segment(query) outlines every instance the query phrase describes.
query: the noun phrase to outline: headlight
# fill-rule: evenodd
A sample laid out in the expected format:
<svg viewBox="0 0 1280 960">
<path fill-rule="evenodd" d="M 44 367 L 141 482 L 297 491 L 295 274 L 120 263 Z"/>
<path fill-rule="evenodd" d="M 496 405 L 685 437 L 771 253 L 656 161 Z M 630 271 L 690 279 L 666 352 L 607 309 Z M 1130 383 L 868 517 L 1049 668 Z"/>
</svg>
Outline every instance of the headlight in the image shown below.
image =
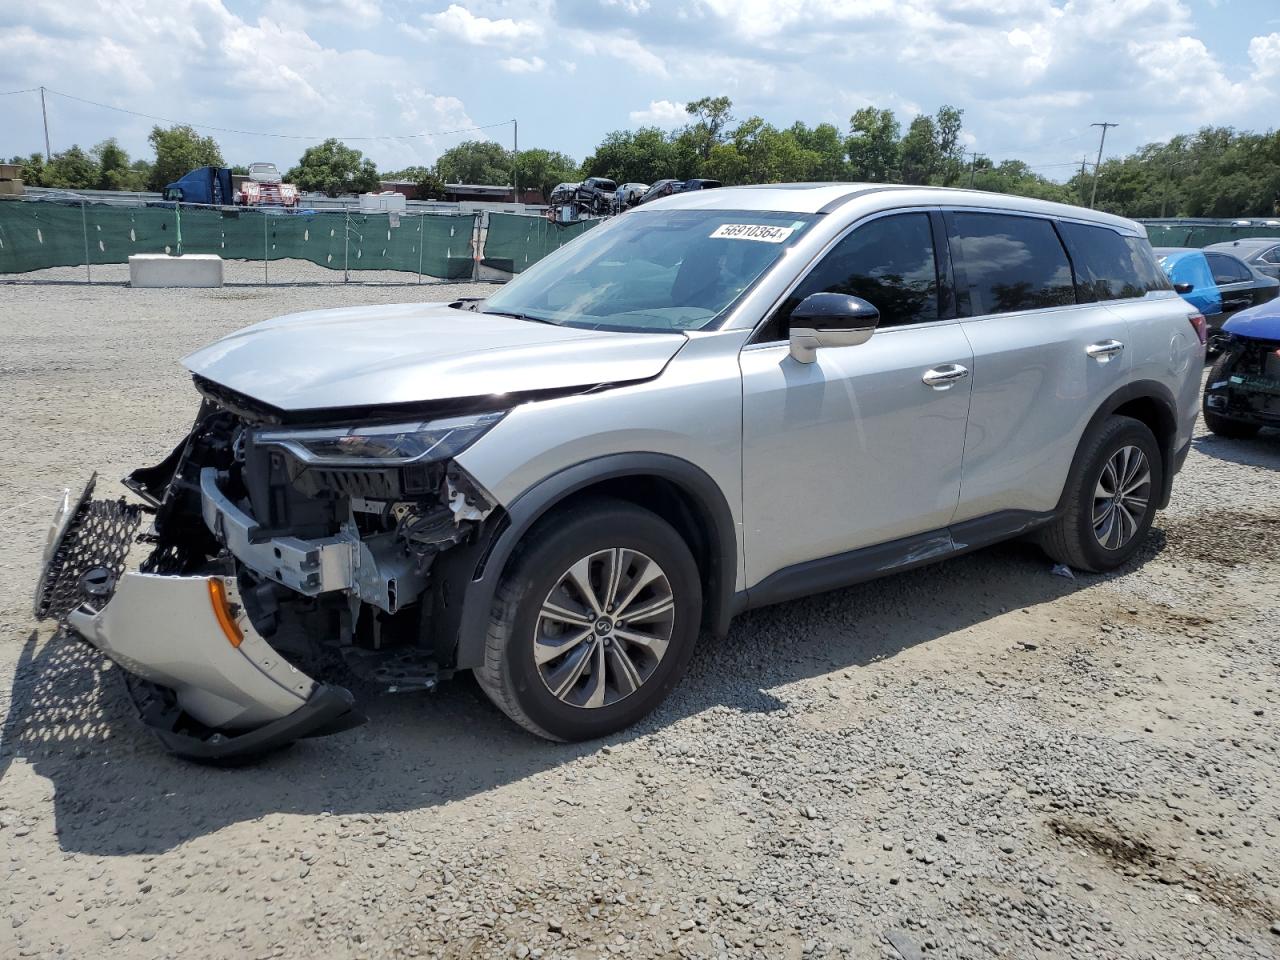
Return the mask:
<svg viewBox="0 0 1280 960">
<path fill-rule="evenodd" d="M 398 466 L 449 459 L 460 453 L 502 419 L 504 412 L 491 412 L 442 420 L 302 430 L 268 430 L 258 432 L 253 439 L 257 445 L 283 447 L 307 465 L 340 466 Z"/>
</svg>

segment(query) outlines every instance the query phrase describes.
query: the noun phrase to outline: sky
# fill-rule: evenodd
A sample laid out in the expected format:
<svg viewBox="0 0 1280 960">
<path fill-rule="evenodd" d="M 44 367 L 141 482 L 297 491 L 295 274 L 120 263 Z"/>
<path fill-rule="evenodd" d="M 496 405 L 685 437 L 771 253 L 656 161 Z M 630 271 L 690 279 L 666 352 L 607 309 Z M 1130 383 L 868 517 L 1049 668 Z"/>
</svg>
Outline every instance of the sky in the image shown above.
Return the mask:
<svg viewBox="0 0 1280 960">
<path fill-rule="evenodd" d="M 831 122 L 844 131 L 854 110 L 870 105 L 894 109 L 903 125 L 946 102 L 963 109 L 966 147 L 998 159 L 1022 158 L 1048 177 L 1064 179 L 1098 148 L 1098 121 L 1120 124 L 1106 135 L 1108 157 L 1209 124 L 1259 130 L 1272 128 L 1280 110 L 1280 0 L 520 0 L 25 0 L 14 4 L 0 38 L 0 156 L 43 150 L 39 94 L 20 91 L 45 85 L 52 150 L 114 137 L 134 156 L 151 157 L 146 137 L 155 121 L 82 101 L 194 125 L 217 139 L 229 164 L 268 160 L 289 167 L 307 145 L 335 135 L 372 157 L 383 171 L 432 162 L 443 150 L 466 139 L 491 138 L 510 147 L 516 118 L 520 146 L 559 149 L 581 161 L 609 131 L 651 125 L 674 129 L 687 120 L 683 104 L 706 95 L 729 95 L 736 119 L 758 115 L 775 124 Z"/>
</svg>

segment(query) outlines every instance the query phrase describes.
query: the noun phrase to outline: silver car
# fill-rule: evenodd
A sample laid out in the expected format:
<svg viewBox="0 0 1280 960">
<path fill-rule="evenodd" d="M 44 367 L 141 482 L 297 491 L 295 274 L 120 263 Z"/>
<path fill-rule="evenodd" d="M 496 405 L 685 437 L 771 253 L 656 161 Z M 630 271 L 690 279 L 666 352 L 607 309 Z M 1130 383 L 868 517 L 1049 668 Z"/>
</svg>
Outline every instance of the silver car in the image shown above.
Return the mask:
<svg viewBox="0 0 1280 960">
<path fill-rule="evenodd" d="M 1267 237 L 1245 238 L 1212 244 L 1204 248 L 1206 253 L 1212 252 L 1233 255 L 1241 260 L 1254 270 L 1274 279 L 1280 279 L 1280 236 Z"/>
<path fill-rule="evenodd" d="M 687 667 L 700 631 L 724 635 L 736 613 L 945 559 L 1008 538 L 1035 535 L 1051 558 L 1083 571 L 1111 570 L 1135 556 L 1189 449 L 1205 347 L 1205 321 L 1169 287 L 1138 224 L 1089 210 L 979 192 L 849 184 L 793 184 L 679 193 L 596 227 L 482 301 L 340 309 L 278 318 L 235 333 L 185 359 L 203 401 L 190 434 L 165 462 L 128 477 L 139 506 L 69 496 L 51 533 L 37 612 L 61 617 L 128 671 L 144 717 L 175 751 L 205 758 L 243 754 L 361 722 L 351 694 L 302 672 L 315 647 L 336 651 L 356 673 L 395 689 L 423 689 L 467 669 L 502 711 L 533 733 L 559 741 L 599 737 L 638 721 L 666 697 Z M 148 512 L 152 551 L 139 570 L 123 570 L 118 541 Z"/>
</svg>

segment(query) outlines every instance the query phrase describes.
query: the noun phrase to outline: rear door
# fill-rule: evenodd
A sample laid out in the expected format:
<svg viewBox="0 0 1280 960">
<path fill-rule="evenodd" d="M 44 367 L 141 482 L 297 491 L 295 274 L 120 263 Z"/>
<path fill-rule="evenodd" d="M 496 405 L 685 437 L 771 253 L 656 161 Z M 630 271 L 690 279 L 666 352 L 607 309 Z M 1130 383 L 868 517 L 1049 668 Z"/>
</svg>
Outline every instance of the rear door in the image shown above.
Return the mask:
<svg viewBox="0 0 1280 960">
<path fill-rule="evenodd" d="M 1261 287 L 1258 280 L 1247 265 L 1236 257 L 1226 254 L 1207 252 L 1205 256 L 1214 279 L 1222 297 L 1222 312 L 1227 315 L 1249 307 L 1260 301 Z"/>
<path fill-rule="evenodd" d="M 951 210 L 945 216 L 956 276 L 961 325 L 973 348 L 973 389 L 963 463 L 963 477 L 956 523 L 1005 511 L 1047 512 L 1055 509 L 1082 431 L 1101 400 L 1124 383 L 1131 362 L 1125 347 L 1129 338 L 1125 320 L 1096 303 L 1078 304 L 1070 262 L 1052 219 L 1004 212 Z"/>
</svg>

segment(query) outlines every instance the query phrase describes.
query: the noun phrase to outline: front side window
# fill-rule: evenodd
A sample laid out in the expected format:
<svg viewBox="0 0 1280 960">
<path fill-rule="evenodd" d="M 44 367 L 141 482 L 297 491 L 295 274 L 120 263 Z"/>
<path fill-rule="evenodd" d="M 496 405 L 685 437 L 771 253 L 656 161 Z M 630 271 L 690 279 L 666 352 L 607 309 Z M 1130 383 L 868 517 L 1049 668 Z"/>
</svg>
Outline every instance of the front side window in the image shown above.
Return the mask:
<svg viewBox="0 0 1280 960">
<path fill-rule="evenodd" d="M 1077 294 L 1080 302 L 1089 302 L 1142 297 L 1151 289 L 1164 289 L 1159 286 L 1151 286 L 1159 272 L 1149 258 L 1144 256 L 1137 238 L 1125 237 L 1110 228 L 1060 221 L 1058 228 L 1069 253 L 1075 270 Z"/>
<path fill-rule="evenodd" d="M 962 272 L 958 279 L 961 308 L 968 300 L 968 316 L 978 316 L 1074 304 L 1076 300 L 1071 268 L 1065 252 L 1052 224 L 1048 220 L 1004 214 L 953 212 L 946 215 L 953 256 Z"/>
<path fill-rule="evenodd" d="M 780 307 L 763 339 L 769 340 L 784 339 L 789 335 L 789 315 L 802 300 L 816 292 L 832 292 L 857 296 L 872 304 L 880 311 L 879 328 L 933 321 L 939 318 L 938 276 L 930 219 L 927 213 L 905 213 L 882 217 L 858 227 L 838 242 L 817 264 Z"/>
<path fill-rule="evenodd" d="M 593 329 L 647 332 L 667 332 L 712 328 L 747 289 L 783 256 L 816 218 L 812 215 L 774 212 L 709 210 L 647 210 L 640 208 L 597 227 L 526 270 L 486 301 L 481 312 L 504 314 L 552 324 Z"/>
</svg>

